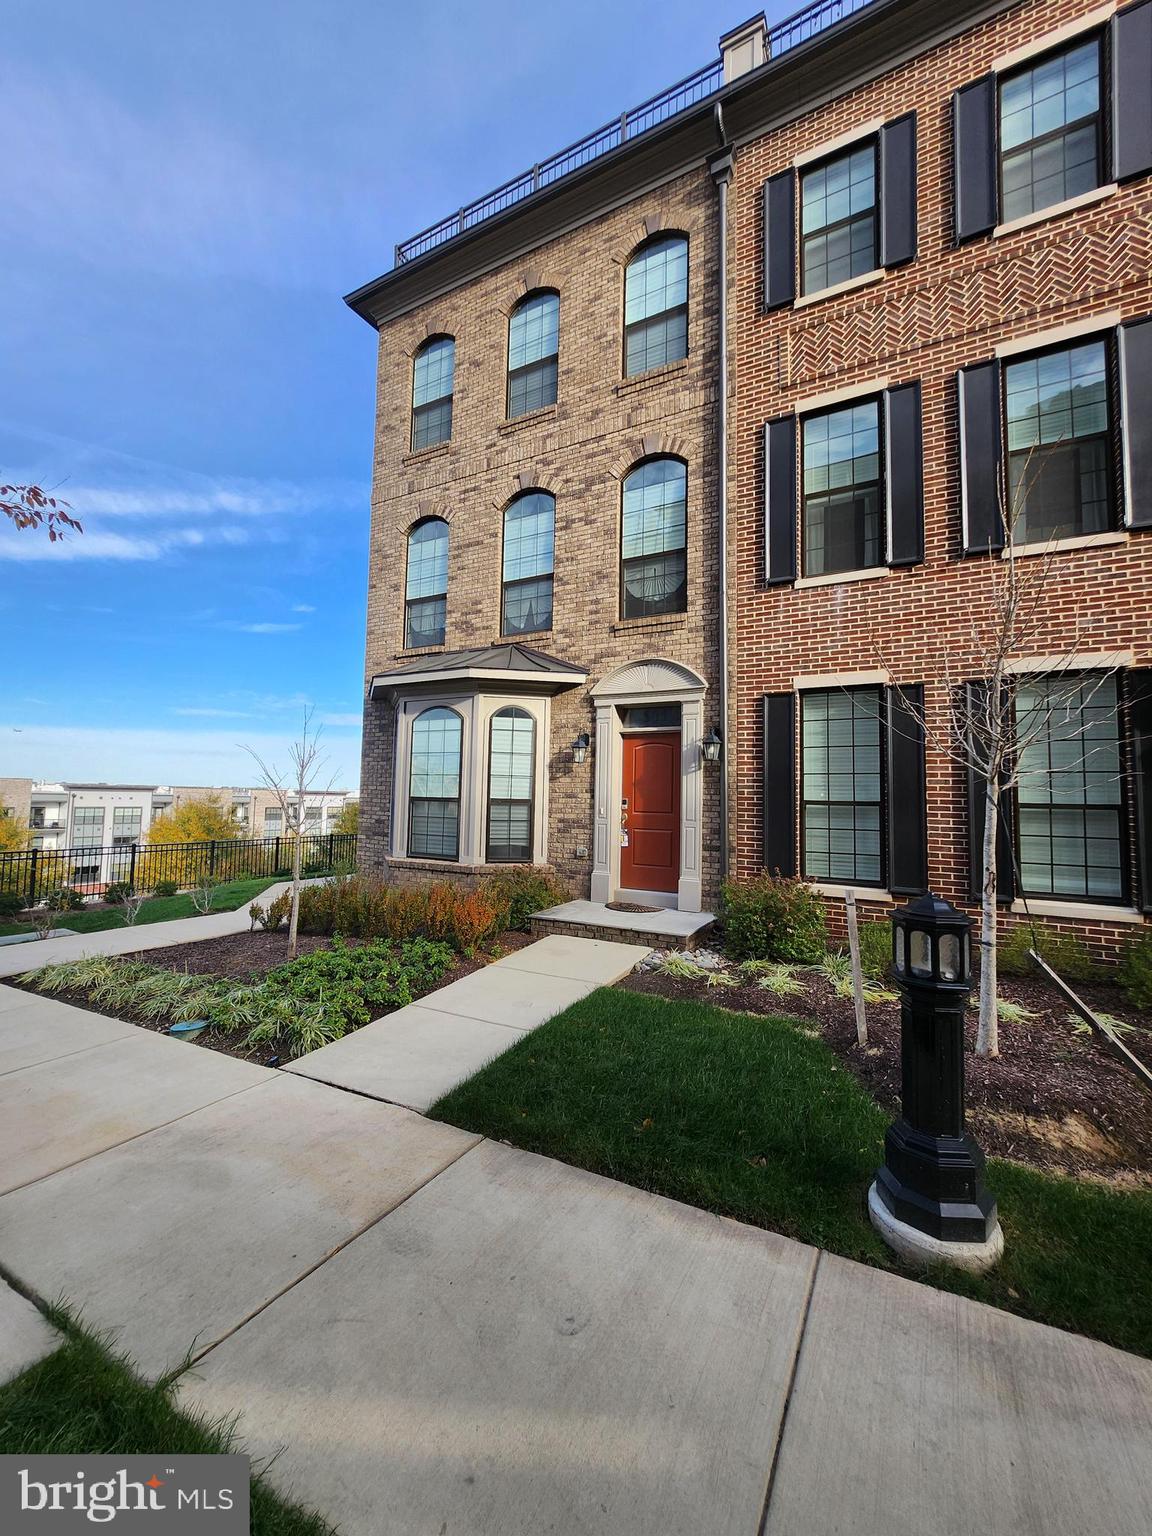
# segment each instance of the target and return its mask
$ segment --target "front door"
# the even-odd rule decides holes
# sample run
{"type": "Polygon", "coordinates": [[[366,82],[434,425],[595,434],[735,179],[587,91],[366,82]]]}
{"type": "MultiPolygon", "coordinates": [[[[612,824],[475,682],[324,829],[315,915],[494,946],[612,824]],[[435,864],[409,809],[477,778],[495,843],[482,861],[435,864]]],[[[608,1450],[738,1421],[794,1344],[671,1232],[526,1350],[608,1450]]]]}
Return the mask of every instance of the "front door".
{"type": "Polygon", "coordinates": [[[623,758],[621,822],[624,835],[621,851],[620,884],[624,889],[674,893],[678,888],[680,857],[681,738],[679,733],[652,733],[622,736],[623,758]]]}

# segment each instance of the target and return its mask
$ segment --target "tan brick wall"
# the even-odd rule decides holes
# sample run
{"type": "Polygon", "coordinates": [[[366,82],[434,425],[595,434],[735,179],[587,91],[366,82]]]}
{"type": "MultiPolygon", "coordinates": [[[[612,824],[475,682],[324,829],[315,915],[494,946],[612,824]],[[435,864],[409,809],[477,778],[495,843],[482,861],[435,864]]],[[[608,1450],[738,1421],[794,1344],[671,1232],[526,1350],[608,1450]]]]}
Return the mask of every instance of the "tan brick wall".
{"type": "MultiPolygon", "coordinates": [[[[691,666],[713,686],[717,573],[715,555],[716,192],[703,168],[381,328],[366,657],[368,679],[402,658],[406,531],[421,515],[438,514],[450,521],[446,650],[496,643],[500,638],[502,510],[520,488],[541,487],[557,499],[553,631],[522,642],[587,670],[590,685],[617,665],[653,656],[691,666]],[[688,465],[688,608],[685,615],[620,622],[618,594],[621,475],[652,451],[679,454],[688,465]],[[624,263],[656,225],[688,234],[690,245],[689,357],[637,379],[622,379],[624,263]],[[522,294],[535,286],[555,288],[560,296],[558,404],[510,423],[504,421],[508,315],[522,294]],[[457,338],[452,443],[409,454],[412,355],[426,336],[441,331],[457,338]]],[[[592,859],[575,853],[592,847],[594,762],[574,766],[569,747],[580,730],[592,731],[593,711],[587,687],[554,698],[548,756],[550,861],[579,893],[587,894],[592,859]]],[[[366,705],[362,775],[361,862],[384,867],[392,776],[392,706],[368,701],[366,705]]],[[[717,835],[714,774],[709,776],[704,831],[706,885],[715,885],[717,835]]]]}
{"type": "Polygon", "coordinates": [[[8,777],[0,777],[0,816],[10,808],[13,814],[27,822],[30,816],[32,780],[8,777]]]}
{"type": "MultiPolygon", "coordinates": [[[[1092,0],[1034,0],[988,22],[738,151],[733,192],[733,347],[732,584],[734,652],[737,656],[735,868],[748,875],[762,859],[761,698],[767,692],[789,690],[796,676],[891,666],[895,682],[926,682],[928,708],[938,726],[946,713],[945,657],[961,676],[973,660],[970,615],[980,604],[987,562],[961,557],[955,373],[962,365],[991,357],[997,344],[1113,310],[1126,319],[1152,313],[1152,184],[1144,176],[1104,201],[1000,239],[980,238],[957,250],[951,243],[952,195],[951,96],[1008,52],[1094,9],[1092,0]],[[892,385],[919,378],[923,390],[926,561],[875,579],[809,589],[767,588],[764,583],[762,426],[808,396],[881,377],[892,385]],[[918,257],[873,286],[793,310],[762,313],[761,198],[765,178],[791,165],[795,156],[859,127],[915,109],[918,129],[918,257]]],[[[1044,630],[1032,653],[1132,650],[1137,665],[1152,666],[1152,535],[1137,533],[1114,547],[1070,551],[1053,558],[1044,630]]],[[[966,815],[961,772],[941,752],[929,749],[930,883],[953,901],[967,896],[966,815]]],[[[1109,953],[1139,930],[1123,924],[1074,925],[1109,953]]]]}

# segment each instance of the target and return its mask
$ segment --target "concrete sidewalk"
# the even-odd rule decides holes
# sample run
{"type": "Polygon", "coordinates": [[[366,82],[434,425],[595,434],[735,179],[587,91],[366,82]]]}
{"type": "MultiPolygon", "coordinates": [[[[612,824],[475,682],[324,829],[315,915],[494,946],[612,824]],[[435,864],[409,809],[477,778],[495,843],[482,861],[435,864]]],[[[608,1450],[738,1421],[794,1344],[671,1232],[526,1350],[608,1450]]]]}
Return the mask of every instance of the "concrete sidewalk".
{"type": "MultiPolygon", "coordinates": [[[[239,1414],[241,1439],[284,1493],[318,1508],[348,1536],[539,1536],[818,1536],[1145,1535],[1152,1526],[1152,1362],[818,1252],[804,1245],[431,1121],[408,1110],[295,1074],[280,1073],[0,987],[0,1160],[10,1192],[0,1197],[0,1264],[42,1302],[64,1296],[89,1324],[107,1330],[148,1376],[178,1369],[180,1402],[215,1416],[239,1414]]],[[[618,957],[552,938],[528,949],[464,1001],[490,1010],[502,995],[518,1024],[473,1020],[457,992],[440,1018],[479,1023],[515,1040],[560,981],[589,990],[618,957]]],[[[55,1342],[20,1296],[0,1290],[0,1373],[33,1361],[55,1342]]]]}
{"type": "MultiPolygon", "coordinates": [[[[214,913],[164,922],[122,926],[93,933],[71,933],[59,937],[0,947],[0,978],[15,976],[44,965],[64,962],[92,955],[113,955],[126,954],[246,931],[250,926],[248,902],[235,911],[214,913]]],[[[255,899],[265,906],[290,887],[290,882],[279,882],[255,899]]]]}

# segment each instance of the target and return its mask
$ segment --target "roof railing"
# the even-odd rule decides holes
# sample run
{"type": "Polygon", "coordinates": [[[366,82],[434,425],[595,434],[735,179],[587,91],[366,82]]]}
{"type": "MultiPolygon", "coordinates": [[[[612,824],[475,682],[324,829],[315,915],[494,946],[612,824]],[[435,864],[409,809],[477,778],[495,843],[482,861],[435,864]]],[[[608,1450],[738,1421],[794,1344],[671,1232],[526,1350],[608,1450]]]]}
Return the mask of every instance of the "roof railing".
{"type": "MultiPolygon", "coordinates": [[[[394,265],[398,267],[424,255],[616,149],[636,139],[716,93],[723,84],[723,61],[718,59],[638,106],[629,110],[453,214],[395,246],[394,265]]],[[[873,0],[816,0],[768,31],[768,56],[774,59],[809,39],[870,4],[873,0]]]]}

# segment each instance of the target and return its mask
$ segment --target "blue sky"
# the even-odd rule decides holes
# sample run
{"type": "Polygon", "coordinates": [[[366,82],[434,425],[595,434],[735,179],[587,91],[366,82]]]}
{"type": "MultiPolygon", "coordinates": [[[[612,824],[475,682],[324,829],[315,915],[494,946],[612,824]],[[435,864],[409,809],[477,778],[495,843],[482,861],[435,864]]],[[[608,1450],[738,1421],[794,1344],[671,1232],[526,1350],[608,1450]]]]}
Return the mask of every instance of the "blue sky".
{"type": "Polygon", "coordinates": [[[390,266],[393,244],[715,57],[717,37],[745,15],[672,0],[597,0],[577,6],[398,4],[393,0],[202,0],[193,6],[132,0],[6,0],[0,61],[6,132],[0,184],[7,233],[0,297],[0,481],[37,481],[70,501],[86,532],[62,546],[0,528],[0,627],[6,639],[0,696],[0,775],[234,784],[252,776],[239,742],[279,756],[307,706],[323,724],[330,772],[354,785],[358,766],[375,338],[340,297],[390,266]]]}

